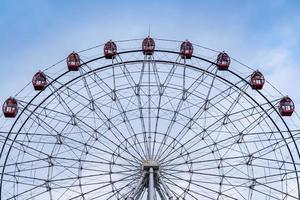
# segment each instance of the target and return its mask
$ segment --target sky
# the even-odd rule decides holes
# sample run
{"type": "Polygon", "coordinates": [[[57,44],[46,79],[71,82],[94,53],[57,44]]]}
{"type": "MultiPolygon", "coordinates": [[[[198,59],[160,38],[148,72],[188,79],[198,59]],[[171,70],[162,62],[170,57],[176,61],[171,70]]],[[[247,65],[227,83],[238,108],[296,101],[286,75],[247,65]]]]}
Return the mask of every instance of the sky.
{"type": "Polygon", "coordinates": [[[284,94],[288,95],[296,102],[296,109],[300,111],[300,0],[122,0],[4,0],[0,0],[0,106],[9,96],[13,96],[25,86],[39,69],[44,69],[65,57],[72,51],[77,51],[101,44],[110,39],[117,40],[136,38],[142,38],[148,35],[149,24],[151,28],[151,34],[155,37],[182,40],[188,39],[194,43],[220,50],[225,50],[233,57],[250,66],[263,72],[268,80],[284,94]]]}
{"type": "Polygon", "coordinates": [[[118,0],[101,1],[91,0],[86,1],[72,0],[0,0],[0,57],[1,61],[0,68],[0,101],[3,102],[8,96],[16,94],[26,83],[30,82],[32,76],[37,70],[46,68],[65,57],[71,51],[81,50],[104,42],[109,39],[116,40],[145,37],[148,33],[148,27],[151,26],[151,34],[155,37],[183,40],[188,39],[195,43],[219,50],[226,50],[232,56],[254,68],[259,68],[266,76],[270,82],[284,94],[289,94],[299,106],[300,96],[299,92],[300,80],[300,1],[294,0],[212,0],[208,1],[200,0],[139,0],[128,0],[124,1],[118,0]]]}

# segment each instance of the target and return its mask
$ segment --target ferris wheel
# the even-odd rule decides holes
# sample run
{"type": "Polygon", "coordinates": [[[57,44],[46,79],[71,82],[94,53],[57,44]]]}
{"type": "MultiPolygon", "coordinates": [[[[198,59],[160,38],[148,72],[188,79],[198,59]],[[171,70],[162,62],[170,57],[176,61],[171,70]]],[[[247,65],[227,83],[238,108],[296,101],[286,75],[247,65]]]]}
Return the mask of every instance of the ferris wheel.
{"type": "Polygon", "coordinates": [[[1,117],[0,158],[0,200],[29,200],[109,200],[180,200],[298,200],[300,196],[299,172],[300,158],[299,149],[300,121],[291,98],[278,92],[266,79],[262,72],[250,68],[231,57],[225,51],[216,51],[187,41],[179,41],[154,38],[149,37],[142,39],[113,41],[78,52],[73,52],[64,60],[34,75],[30,84],[25,87],[16,95],[7,99],[3,105],[3,113],[1,117]]]}

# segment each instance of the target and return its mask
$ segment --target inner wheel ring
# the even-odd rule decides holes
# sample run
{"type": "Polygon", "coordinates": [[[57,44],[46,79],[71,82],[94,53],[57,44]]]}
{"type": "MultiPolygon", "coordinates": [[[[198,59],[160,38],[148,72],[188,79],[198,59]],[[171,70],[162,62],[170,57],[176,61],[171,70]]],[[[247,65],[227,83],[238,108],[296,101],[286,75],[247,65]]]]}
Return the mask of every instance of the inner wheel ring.
{"type": "MultiPolygon", "coordinates": [[[[139,148],[137,143],[133,145],[128,143],[128,141],[132,140],[136,137],[144,136],[142,132],[125,140],[120,144],[120,148],[116,148],[112,156],[111,161],[112,165],[110,167],[110,178],[112,185],[112,190],[117,198],[127,198],[128,190],[134,191],[136,185],[145,172],[145,178],[144,182],[148,182],[149,172],[150,168],[154,169],[155,187],[162,189],[161,183],[159,180],[159,175],[162,179],[166,178],[170,178],[169,173],[165,173],[170,169],[181,171],[176,175],[184,177],[187,180],[182,184],[178,183],[183,189],[179,195],[180,198],[185,198],[186,196],[184,191],[188,191],[191,186],[192,179],[193,175],[193,163],[188,151],[180,142],[170,136],[166,137],[164,145],[166,146],[165,150],[175,149],[171,145],[168,146],[168,142],[172,141],[177,143],[180,148],[176,150],[176,154],[172,155],[171,159],[172,158],[180,157],[176,161],[180,163],[185,163],[185,165],[176,166],[176,163],[168,163],[168,157],[161,157],[165,160],[153,160],[142,157],[143,158],[142,162],[137,162],[132,165],[131,160],[129,164],[124,164],[124,158],[120,155],[126,155],[124,151],[134,152],[133,148],[139,148]],[[116,184],[117,181],[114,180],[120,180],[120,173],[118,173],[126,170],[134,172],[130,176],[134,177],[134,181],[126,188],[124,188],[120,185],[116,184]],[[169,165],[160,164],[161,161],[169,165]],[[181,159],[181,155],[186,155],[181,159]],[[125,148],[121,148],[122,145],[125,148]]],[[[155,144],[158,145],[162,144],[162,141],[156,141],[155,144]]],[[[162,136],[165,136],[165,134],[157,133],[162,136]]],[[[145,190],[148,184],[145,184],[145,190]]],[[[153,140],[150,143],[154,144],[153,140]]],[[[171,190],[172,186],[168,189],[171,190]]],[[[142,142],[141,144],[146,144],[142,142]]]]}

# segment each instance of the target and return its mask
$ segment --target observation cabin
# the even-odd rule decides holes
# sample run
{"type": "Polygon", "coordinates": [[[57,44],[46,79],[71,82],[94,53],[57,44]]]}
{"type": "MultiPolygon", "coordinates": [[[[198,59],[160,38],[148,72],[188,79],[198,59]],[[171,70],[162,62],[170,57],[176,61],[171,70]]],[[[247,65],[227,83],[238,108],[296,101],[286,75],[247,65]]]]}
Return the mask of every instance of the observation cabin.
{"type": "Polygon", "coordinates": [[[218,57],[217,58],[216,65],[217,63],[218,70],[228,70],[230,63],[230,58],[228,54],[223,51],[224,52],[219,53],[218,57]]]}
{"type": "Polygon", "coordinates": [[[18,113],[18,109],[17,100],[12,97],[11,97],[7,99],[4,103],[2,108],[4,116],[7,118],[12,118],[16,117],[17,113],[18,113]]]}
{"type": "Polygon", "coordinates": [[[265,83],[265,79],[262,73],[261,72],[257,70],[258,71],[253,72],[253,74],[251,76],[250,82],[252,89],[257,90],[261,90],[263,87],[265,83]]]}
{"type": "Polygon", "coordinates": [[[47,80],[46,75],[41,71],[39,71],[33,76],[32,81],[33,86],[36,91],[40,91],[44,90],[44,89],[47,85],[47,80]]]}
{"type": "Polygon", "coordinates": [[[114,59],[116,57],[117,51],[117,47],[115,43],[111,40],[107,42],[104,46],[104,57],[107,59],[114,59]]]}
{"type": "Polygon", "coordinates": [[[142,45],[143,54],[146,55],[152,55],[154,53],[155,47],[155,43],[153,39],[149,36],[143,40],[142,45]]]}
{"type": "Polygon", "coordinates": [[[293,112],[295,111],[295,107],[294,103],[291,98],[290,98],[287,96],[282,98],[279,104],[279,111],[282,117],[283,116],[292,116],[293,112]]]}
{"type": "Polygon", "coordinates": [[[67,64],[69,71],[78,71],[80,66],[80,57],[77,53],[73,52],[70,54],[69,55],[67,59],[67,64]]]}
{"type": "Polygon", "coordinates": [[[183,42],[180,47],[180,54],[182,59],[191,59],[191,58],[193,54],[193,47],[192,43],[187,40],[183,42]]]}

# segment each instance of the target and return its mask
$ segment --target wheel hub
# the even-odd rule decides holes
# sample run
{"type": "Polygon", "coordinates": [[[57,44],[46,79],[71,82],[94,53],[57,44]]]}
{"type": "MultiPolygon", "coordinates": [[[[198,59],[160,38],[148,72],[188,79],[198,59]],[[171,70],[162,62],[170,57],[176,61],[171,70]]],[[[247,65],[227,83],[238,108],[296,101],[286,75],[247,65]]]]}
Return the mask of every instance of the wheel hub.
{"type": "Polygon", "coordinates": [[[149,171],[151,167],[153,170],[159,170],[160,168],[160,166],[158,162],[154,160],[145,160],[143,163],[143,170],[145,171],[149,171]]]}

